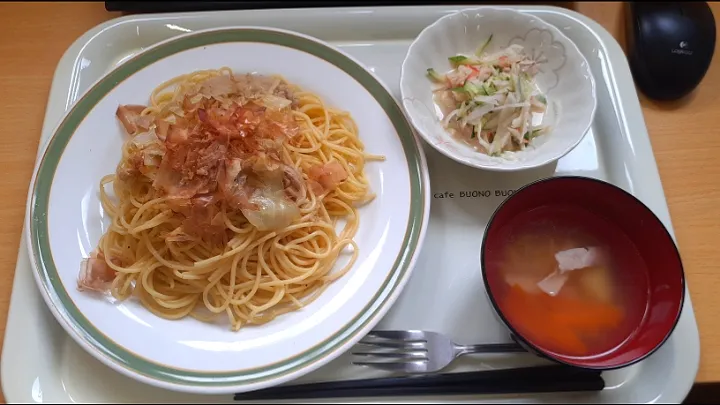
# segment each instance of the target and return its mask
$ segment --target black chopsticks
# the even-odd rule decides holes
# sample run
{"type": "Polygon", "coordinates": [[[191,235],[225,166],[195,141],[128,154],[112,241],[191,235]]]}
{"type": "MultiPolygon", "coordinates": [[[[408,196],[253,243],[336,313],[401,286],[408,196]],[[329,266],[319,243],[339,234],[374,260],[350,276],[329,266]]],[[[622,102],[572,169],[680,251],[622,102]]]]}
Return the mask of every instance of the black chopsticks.
{"type": "Polygon", "coordinates": [[[333,398],[436,395],[436,396],[482,394],[516,394],[564,392],[600,391],[606,387],[600,371],[587,370],[561,365],[544,366],[457,373],[427,375],[408,377],[398,377],[326,382],[277,387],[234,395],[236,400],[287,400],[333,398]]]}

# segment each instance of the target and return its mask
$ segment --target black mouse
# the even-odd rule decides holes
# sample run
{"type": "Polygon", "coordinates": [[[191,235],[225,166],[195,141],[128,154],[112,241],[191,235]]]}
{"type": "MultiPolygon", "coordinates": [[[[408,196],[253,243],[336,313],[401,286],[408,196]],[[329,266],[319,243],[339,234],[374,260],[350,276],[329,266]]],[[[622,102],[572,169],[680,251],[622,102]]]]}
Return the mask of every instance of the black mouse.
{"type": "Polygon", "coordinates": [[[674,100],[684,97],[697,87],[707,72],[713,56],[716,40],[716,29],[714,16],[707,2],[684,2],[678,1],[673,3],[659,2],[631,2],[627,11],[627,55],[635,82],[640,90],[649,98],[661,100],[674,100]]]}

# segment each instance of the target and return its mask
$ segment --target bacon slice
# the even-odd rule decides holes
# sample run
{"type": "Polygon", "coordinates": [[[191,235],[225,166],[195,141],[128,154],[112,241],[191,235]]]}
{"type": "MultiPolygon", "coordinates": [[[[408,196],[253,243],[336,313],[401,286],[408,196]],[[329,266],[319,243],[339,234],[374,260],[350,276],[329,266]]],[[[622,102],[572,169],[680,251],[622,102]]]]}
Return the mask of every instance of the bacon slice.
{"type": "Polygon", "coordinates": [[[310,187],[314,194],[321,195],[336,189],[340,184],[348,178],[348,174],[344,167],[337,161],[332,161],[322,165],[317,165],[310,168],[308,175],[310,182],[310,187]]]}
{"type": "Polygon", "coordinates": [[[145,109],[147,107],[140,105],[119,105],[116,111],[116,115],[129,135],[134,136],[142,130],[147,131],[155,119],[150,116],[142,116],[141,114],[145,109]]]}
{"type": "MultiPolygon", "coordinates": [[[[90,258],[84,259],[81,264],[81,268],[78,280],[78,290],[83,291],[88,290],[100,292],[105,292],[109,291],[110,285],[117,273],[107,264],[104,254],[101,251],[92,253],[90,258]]],[[[114,264],[121,265],[118,260],[112,259],[114,264]]]]}

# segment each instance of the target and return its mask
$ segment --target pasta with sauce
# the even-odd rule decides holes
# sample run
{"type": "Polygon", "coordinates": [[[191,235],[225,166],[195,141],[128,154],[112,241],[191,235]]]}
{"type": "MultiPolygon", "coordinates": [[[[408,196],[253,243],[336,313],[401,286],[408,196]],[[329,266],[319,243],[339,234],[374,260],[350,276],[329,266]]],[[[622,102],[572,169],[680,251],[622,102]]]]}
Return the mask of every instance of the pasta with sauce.
{"type": "Polygon", "coordinates": [[[364,172],[366,162],[385,158],[366,154],[357,127],[350,114],[327,107],[319,96],[288,83],[283,77],[233,73],[229,68],[199,71],[171,79],[154,90],[148,106],[120,105],[116,114],[129,136],[122,146],[122,156],[115,173],[104,176],[100,183],[101,203],[112,222],[91,256],[82,263],[77,288],[108,293],[120,301],[135,296],[150,312],[167,319],[180,319],[189,316],[208,321],[224,313],[234,331],[246,325],[266,323],[281,314],[299,309],[317,297],[329,284],[349,271],[359,252],[353,238],[360,224],[357,207],[374,199],[364,172]],[[352,257],[338,270],[333,269],[345,248],[351,246],[352,257]]]}

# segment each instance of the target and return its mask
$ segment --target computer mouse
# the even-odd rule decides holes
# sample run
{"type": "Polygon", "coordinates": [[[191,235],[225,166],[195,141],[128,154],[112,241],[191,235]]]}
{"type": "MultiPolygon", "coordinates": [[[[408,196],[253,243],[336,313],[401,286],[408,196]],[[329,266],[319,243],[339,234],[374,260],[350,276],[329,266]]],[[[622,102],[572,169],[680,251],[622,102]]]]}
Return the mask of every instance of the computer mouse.
{"type": "Polygon", "coordinates": [[[716,23],[712,12],[707,2],[678,2],[631,2],[627,11],[627,56],[636,85],[649,98],[660,100],[675,100],[686,96],[696,88],[706,74],[713,56],[716,40],[716,23]]]}

